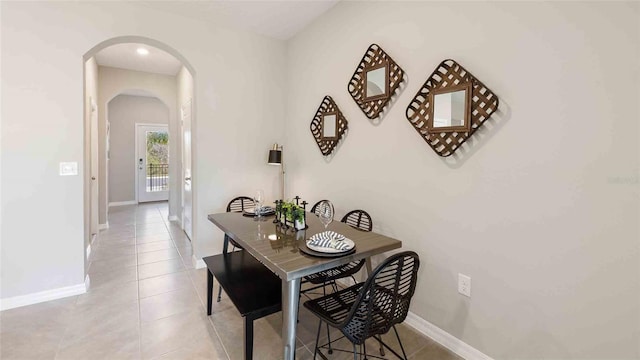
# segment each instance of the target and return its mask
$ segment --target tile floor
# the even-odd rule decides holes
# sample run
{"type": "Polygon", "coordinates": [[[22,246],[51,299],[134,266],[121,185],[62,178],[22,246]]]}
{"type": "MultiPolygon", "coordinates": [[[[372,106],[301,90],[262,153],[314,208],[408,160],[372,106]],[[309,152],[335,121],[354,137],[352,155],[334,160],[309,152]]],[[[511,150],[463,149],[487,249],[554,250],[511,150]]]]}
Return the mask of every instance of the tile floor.
{"type": "MultiPolygon", "coordinates": [[[[242,319],[223,293],[222,302],[214,303],[213,316],[206,316],[206,269],[195,270],[191,260],[192,250],[190,241],[177,225],[167,221],[167,203],[153,203],[143,205],[115,207],[110,209],[108,230],[102,231],[92,245],[89,272],[91,287],[86,294],[0,312],[0,358],[5,359],[242,359],[242,319]]],[[[282,359],[281,322],[280,312],[255,322],[254,358],[259,359],[282,359]]],[[[456,355],[403,324],[398,330],[410,359],[460,359],[456,355]]],[[[298,328],[297,359],[311,359],[318,320],[302,306],[298,328]]],[[[330,359],[353,359],[350,353],[334,352],[330,359]]],[[[343,339],[335,347],[350,349],[350,344],[343,339]]],[[[397,349],[395,337],[386,336],[387,340],[397,349]]],[[[373,342],[368,348],[377,353],[376,346],[373,342]]]]}

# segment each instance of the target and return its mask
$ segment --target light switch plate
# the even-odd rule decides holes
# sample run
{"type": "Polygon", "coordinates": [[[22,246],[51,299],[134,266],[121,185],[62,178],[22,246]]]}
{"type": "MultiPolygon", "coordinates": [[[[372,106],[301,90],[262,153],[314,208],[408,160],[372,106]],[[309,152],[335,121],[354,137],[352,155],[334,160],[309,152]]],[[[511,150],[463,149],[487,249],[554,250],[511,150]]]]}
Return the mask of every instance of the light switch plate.
{"type": "Polygon", "coordinates": [[[69,176],[78,175],[78,163],[76,162],[61,162],[60,165],[60,176],[69,176]]]}
{"type": "Polygon", "coordinates": [[[470,277],[463,274],[458,274],[458,291],[459,293],[468,297],[471,297],[471,279],[470,277]]]}

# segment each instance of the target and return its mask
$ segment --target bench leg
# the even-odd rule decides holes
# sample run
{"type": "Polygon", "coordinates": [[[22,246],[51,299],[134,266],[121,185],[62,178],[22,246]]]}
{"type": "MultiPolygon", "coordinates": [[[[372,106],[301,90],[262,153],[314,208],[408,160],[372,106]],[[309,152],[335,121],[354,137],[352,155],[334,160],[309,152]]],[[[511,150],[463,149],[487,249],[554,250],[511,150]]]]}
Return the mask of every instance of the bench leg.
{"type": "Polygon", "coordinates": [[[251,360],[253,357],[253,319],[245,315],[244,320],[244,355],[245,353],[244,360],[251,360]]]}
{"type": "Polygon", "coordinates": [[[207,270],[207,315],[211,315],[212,311],[212,307],[213,287],[213,275],[211,271],[207,270]]]}

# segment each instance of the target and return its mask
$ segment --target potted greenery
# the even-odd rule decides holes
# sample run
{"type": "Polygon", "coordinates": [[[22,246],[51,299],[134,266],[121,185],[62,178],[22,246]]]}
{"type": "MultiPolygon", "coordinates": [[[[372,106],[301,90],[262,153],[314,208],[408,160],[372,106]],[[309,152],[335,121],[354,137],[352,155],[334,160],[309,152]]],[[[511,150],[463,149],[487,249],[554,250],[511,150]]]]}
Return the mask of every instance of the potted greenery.
{"type": "Polygon", "coordinates": [[[280,216],[280,222],[285,225],[294,227],[297,230],[301,230],[306,228],[305,214],[305,210],[301,207],[292,202],[282,201],[277,206],[280,216]]]}

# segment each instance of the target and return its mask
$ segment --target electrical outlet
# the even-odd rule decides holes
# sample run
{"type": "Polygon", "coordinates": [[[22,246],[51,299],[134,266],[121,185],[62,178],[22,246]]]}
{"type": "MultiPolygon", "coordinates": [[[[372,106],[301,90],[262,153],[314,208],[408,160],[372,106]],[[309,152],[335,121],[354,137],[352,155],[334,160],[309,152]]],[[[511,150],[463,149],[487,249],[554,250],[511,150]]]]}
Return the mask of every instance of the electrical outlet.
{"type": "Polygon", "coordinates": [[[71,176],[78,175],[78,163],[76,162],[61,162],[59,165],[59,170],[60,176],[71,176]]]}
{"type": "Polygon", "coordinates": [[[459,273],[458,276],[458,291],[459,293],[468,297],[471,297],[471,278],[468,276],[459,273]]]}

